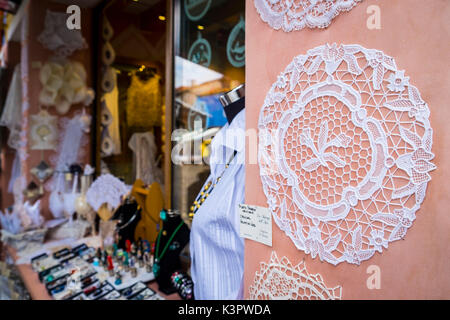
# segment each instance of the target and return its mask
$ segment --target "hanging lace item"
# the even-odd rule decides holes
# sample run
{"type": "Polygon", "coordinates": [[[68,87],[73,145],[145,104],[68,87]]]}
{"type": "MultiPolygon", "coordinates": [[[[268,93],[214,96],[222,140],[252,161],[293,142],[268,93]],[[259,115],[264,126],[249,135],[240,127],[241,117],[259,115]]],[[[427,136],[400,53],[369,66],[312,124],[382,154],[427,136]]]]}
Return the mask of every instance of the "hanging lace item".
{"type": "Polygon", "coordinates": [[[388,243],[403,238],[415,219],[417,211],[424,200],[427,186],[431,178],[429,172],[437,167],[430,161],[435,157],[431,150],[433,133],[429,120],[429,110],[416,87],[412,86],[404,72],[397,69],[394,59],[377,50],[366,49],[358,45],[331,45],[327,44],[308,51],[307,55],[298,55],[279,76],[267,95],[259,119],[259,164],[263,188],[276,223],[291,239],[298,249],[335,265],[345,261],[356,265],[388,247],[388,243]]]}
{"type": "Polygon", "coordinates": [[[47,9],[45,20],[45,26],[43,32],[39,35],[38,40],[46,49],[53,51],[59,56],[66,57],[71,56],[75,51],[88,48],[87,44],[80,30],[72,30],[67,27],[67,23],[68,15],[64,12],[54,12],[47,9]]]}
{"type": "Polygon", "coordinates": [[[268,263],[260,262],[260,270],[255,273],[253,284],[249,287],[250,299],[253,300],[340,300],[342,296],[342,286],[337,286],[333,288],[328,288],[320,274],[312,274],[307,271],[305,263],[303,261],[295,266],[285,257],[280,260],[275,252],[272,252],[270,261],[268,263]]]}
{"type": "Polygon", "coordinates": [[[159,126],[161,125],[162,111],[162,99],[159,81],[160,80],[160,76],[156,74],[150,79],[146,81],[142,81],[136,73],[131,77],[131,84],[127,92],[127,98],[126,113],[128,125],[131,127],[142,127],[159,126]]]}
{"type": "MultiPolygon", "coordinates": [[[[57,153],[53,156],[50,157],[50,162],[57,172],[62,172],[67,171],[72,164],[81,162],[84,157],[86,152],[85,147],[89,141],[85,131],[85,127],[86,125],[83,119],[84,118],[83,114],[78,113],[72,118],[63,118],[60,120],[63,129],[60,132],[60,136],[57,153]]],[[[63,176],[57,175],[57,177],[52,177],[46,185],[46,190],[50,192],[56,190],[57,183],[55,179],[63,179],[63,176]]]]}
{"type": "Polygon", "coordinates": [[[286,32],[302,29],[306,27],[313,28],[324,28],[328,27],[334,18],[342,12],[349,11],[362,0],[299,0],[295,1],[289,0],[254,0],[254,4],[263,21],[267,23],[273,28],[277,30],[281,28],[286,32]]]}
{"type": "Polygon", "coordinates": [[[128,146],[134,153],[133,166],[133,170],[135,173],[135,180],[138,179],[142,180],[145,184],[150,185],[155,182],[162,184],[163,182],[163,175],[162,170],[158,167],[156,159],[157,157],[157,147],[155,143],[155,139],[153,133],[149,132],[143,133],[134,133],[130,139],[128,146]]]}
{"type": "Polygon", "coordinates": [[[22,126],[22,94],[21,71],[21,66],[19,63],[15,68],[10,85],[8,91],[4,107],[3,112],[0,119],[0,126],[6,126],[9,130],[8,144],[11,149],[19,150],[21,145],[21,141],[20,134],[22,126]]]}

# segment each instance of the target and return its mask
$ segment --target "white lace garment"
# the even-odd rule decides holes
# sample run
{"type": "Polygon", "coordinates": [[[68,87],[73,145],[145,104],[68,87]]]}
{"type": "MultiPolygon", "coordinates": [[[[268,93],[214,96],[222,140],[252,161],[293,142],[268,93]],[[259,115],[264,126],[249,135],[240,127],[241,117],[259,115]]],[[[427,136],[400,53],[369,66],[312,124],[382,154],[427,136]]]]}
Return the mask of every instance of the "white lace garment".
{"type": "Polygon", "coordinates": [[[320,274],[311,274],[306,268],[306,264],[302,261],[294,266],[285,256],[280,260],[275,251],[272,251],[270,262],[260,262],[260,270],[255,273],[254,281],[249,288],[249,298],[252,300],[340,300],[342,296],[342,286],[337,286],[332,288],[328,288],[320,274]]]}
{"type": "Polygon", "coordinates": [[[281,29],[286,32],[302,29],[306,27],[313,28],[324,28],[328,27],[334,18],[342,12],[349,11],[358,3],[363,0],[274,0],[254,0],[254,4],[263,21],[269,24],[272,28],[277,30],[281,29]]]}
{"type": "Polygon", "coordinates": [[[357,264],[372,257],[376,251],[382,252],[390,242],[404,238],[416,218],[416,213],[424,200],[427,186],[431,178],[429,172],[437,167],[431,162],[435,155],[431,152],[433,131],[430,124],[428,106],[422,99],[417,88],[411,85],[404,71],[398,70],[394,59],[377,50],[367,49],[357,45],[331,45],[327,44],[308,51],[306,55],[298,55],[278,77],[266,97],[259,119],[259,163],[264,192],[276,223],[289,237],[298,249],[335,265],[342,262],[357,264]]]}
{"type": "Polygon", "coordinates": [[[162,170],[158,167],[156,162],[157,148],[155,143],[155,139],[153,133],[149,132],[143,133],[135,133],[130,139],[129,143],[129,147],[134,153],[134,159],[135,179],[141,179],[145,184],[150,185],[155,182],[158,182],[161,186],[163,182],[163,175],[162,170]]]}

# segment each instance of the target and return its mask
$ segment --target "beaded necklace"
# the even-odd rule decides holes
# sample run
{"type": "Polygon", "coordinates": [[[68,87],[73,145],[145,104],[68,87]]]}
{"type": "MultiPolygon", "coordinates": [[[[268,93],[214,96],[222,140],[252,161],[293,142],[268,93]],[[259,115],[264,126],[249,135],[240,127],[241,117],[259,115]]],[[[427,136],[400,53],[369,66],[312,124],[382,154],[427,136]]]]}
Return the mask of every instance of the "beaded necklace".
{"type": "Polygon", "coordinates": [[[213,183],[213,178],[208,178],[208,180],[205,184],[203,189],[199,194],[193,204],[190,208],[189,217],[190,221],[192,221],[196,213],[197,213],[201,206],[212,192],[221,179],[225,172],[236,155],[236,150],[233,155],[229,161],[227,163],[222,173],[216,179],[213,183]]]}

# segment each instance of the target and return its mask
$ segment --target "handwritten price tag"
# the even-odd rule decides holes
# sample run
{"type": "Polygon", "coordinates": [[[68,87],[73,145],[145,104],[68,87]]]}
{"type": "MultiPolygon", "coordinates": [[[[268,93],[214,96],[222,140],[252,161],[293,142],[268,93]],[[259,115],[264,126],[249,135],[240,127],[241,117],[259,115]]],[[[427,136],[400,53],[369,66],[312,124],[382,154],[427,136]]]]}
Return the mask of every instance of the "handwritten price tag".
{"type": "Polygon", "coordinates": [[[240,235],[241,237],[259,242],[271,247],[272,245],[272,216],[270,210],[267,208],[243,204],[239,204],[240,224],[240,235]]]}

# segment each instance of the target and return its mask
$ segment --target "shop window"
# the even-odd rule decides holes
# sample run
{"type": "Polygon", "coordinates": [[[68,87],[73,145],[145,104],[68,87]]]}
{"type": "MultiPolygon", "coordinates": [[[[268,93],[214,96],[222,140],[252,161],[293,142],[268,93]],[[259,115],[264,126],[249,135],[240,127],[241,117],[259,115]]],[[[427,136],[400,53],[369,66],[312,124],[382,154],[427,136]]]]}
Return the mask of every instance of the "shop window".
{"type": "Polygon", "coordinates": [[[191,205],[209,174],[209,145],[213,136],[227,121],[219,100],[220,95],[245,82],[245,1],[209,0],[181,0],[174,2],[174,95],[172,115],[173,119],[172,150],[172,207],[186,213],[191,205]]]}
{"type": "Polygon", "coordinates": [[[101,48],[102,56],[100,76],[100,82],[103,93],[100,104],[98,134],[100,135],[98,153],[102,172],[109,172],[132,186],[136,179],[140,179],[146,184],[157,182],[164,186],[163,162],[164,154],[164,146],[162,132],[164,123],[166,40],[166,1],[136,2],[115,1],[102,12],[102,39],[101,48]]]}

